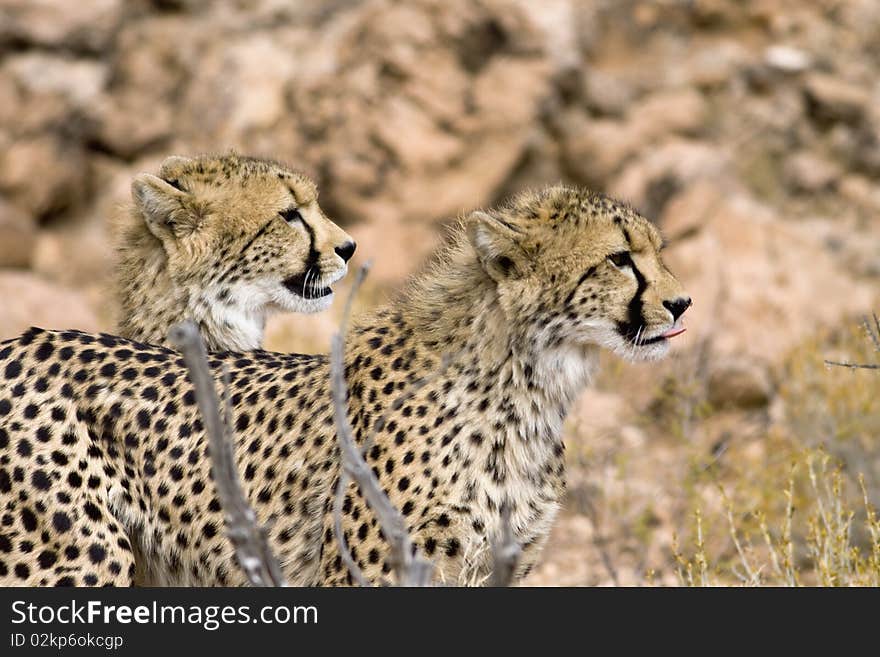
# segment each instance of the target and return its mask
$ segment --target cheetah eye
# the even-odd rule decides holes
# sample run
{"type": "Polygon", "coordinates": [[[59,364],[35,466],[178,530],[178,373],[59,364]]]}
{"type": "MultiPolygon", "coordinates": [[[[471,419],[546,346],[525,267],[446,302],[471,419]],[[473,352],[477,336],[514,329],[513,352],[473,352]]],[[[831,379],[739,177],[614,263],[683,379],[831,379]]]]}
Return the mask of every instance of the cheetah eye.
{"type": "Polygon", "coordinates": [[[287,223],[292,224],[295,222],[302,222],[303,218],[299,211],[299,209],[295,207],[292,207],[278,213],[287,223]]]}
{"type": "Polygon", "coordinates": [[[616,267],[621,268],[631,266],[632,264],[630,253],[626,251],[623,251],[612,254],[608,256],[608,260],[616,267]]]}

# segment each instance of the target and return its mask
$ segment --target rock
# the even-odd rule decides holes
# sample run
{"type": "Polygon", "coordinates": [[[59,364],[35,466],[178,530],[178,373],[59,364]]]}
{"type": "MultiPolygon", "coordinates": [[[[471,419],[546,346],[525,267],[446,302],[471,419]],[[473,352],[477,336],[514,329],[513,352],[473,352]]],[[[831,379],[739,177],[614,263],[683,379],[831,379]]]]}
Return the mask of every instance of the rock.
{"type": "MultiPolygon", "coordinates": [[[[124,94],[136,92],[142,96],[142,102],[150,107],[169,102],[170,96],[177,94],[176,100],[180,103],[180,95],[185,93],[190,81],[189,76],[197,76],[208,59],[212,32],[216,37],[220,30],[205,31],[203,22],[196,20],[186,20],[178,16],[160,13],[146,16],[143,20],[125,21],[117,37],[117,52],[112,62],[112,75],[115,90],[124,94]]],[[[178,116],[184,120],[190,117],[178,116]]]]}
{"type": "Polygon", "coordinates": [[[32,260],[32,270],[49,280],[82,289],[92,284],[106,285],[109,279],[113,258],[113,253],[103,221],[72,221],[59,227],[41,231],[38,237],[32,260]]]}
{"type": "Polygon", "coordinates": [[[807,76],[804,85],[804,93],[807,101],[808,113],[816,120],[821,123],[829,123],[839,121],[853,124],[859,122],[863,117],[867,108],[871,101],[870,93],[864,88],[833,75],[815,72],[807,76]]]}
{"type": "Polygon", "coordinates": [[[517,4],[530,20],[543,34],[543,49],[554,63],[554,67],[559,70],[581,67],[581,52],[588,49],[595,36],[590,32],[596,22],[596,11],[588,6],[577,6],[569,0],[544,0],[540,3],[535,3],[528,0],[517,0],[517,4]]]}
{"type": "Polygon", "coordinates": [[[707,180],[700,180],[686,186],[682,191],[671,198],[663,210],[658,222],[668,242],[672,243],[692,237],[698,233],[712,218],[713,214],[722,202],[724,197],[724,191],[714,182],[707,180]]]}
{"type": "MultiPolygon", "coordinates": [[[[656,149],[651,144],[669,133],[691,134],[699,131],[706,118],[706,106],[701,94],[690,90],[654,94],[635,106],[624,121],[606,119],[592,120],[577,112],[569,112],[559,120],[559,129],[562,134],[563,159],[573,178],[586,185],[608,188],[610,178],[638,151],[647,152],[646,158],[653,160],[652,168],[674,165],[665,155],[657,156],[658,150],[664,150],[666,146],[656,149]]],[[[622,192],[626,198],[637,202],[645,196],[634,188],[639,186],[635,179],[641,174],[632,174],[624,185],[622,192]]],[[[686,148],[675,146],[674,149],[681,151],[673,156],[689,156],[686,148]]],[[[684,168],[691,166],[685,162],[684,168]]]]}
{"type": "Polygon", "coordinates": [[[723,177],[729,165],[726,156],[714,148],[702,142],[678,139],[673,139],[646,150],[644,156],[633,161],[608,186],[612,194],[625,199],[636,206],[649,218],[659,218],[666,203],[682,189],[700,179],[718,179],[723,177]]]}
{"type": "Polygon", "coordinates": [[[765,367],[757,363],[743,360],[712,363],[708,381],[708,401],[717,408],[733,407],[744,408],[752,408],[766,406],[772,398],[773,388],[765,367]]]}
{"type": "MultiPolygon", "coordinates": [[[[338,217],[348,222],[381,220],[385,231],[402,222],[427,223],[449,219],[470,208],[489,205],[526,154],[540,128],[540,114],[554,92],[555,59],[547,53],[545,33],[518,6],[507,3],[478,4],[457,0],[440,4],[429,0],[397,4],[375,0],[358,5],[336,31],[328,31],[319,44],[310,39],[307,49],[321,54],[320,60],[301,62],[288,85],[286,120],[294,119],[275,134],[295,133],[303,141],[295,155],[319,173],[322,198],[338,217]]],[[[379,278],[386,263],[377,263],[379,278]]]]}
{"type": "Polygon", "coordinates": [[[880,216],[880,187],[876,183],[872,183],[868,178],[857,174],[850,174],[842,178],[838,186],[841,196],[849,202],[860,206],[874,215],[880,216]]]}
{"type": "Polygon", "coordinates": [[[108,47],[121,20],[123,11],[123,0],[79,0],[75,2],[66,2],[55,0],[4,0],[0,12],[0,43],[7,41],[24,42],[42,47],[96,53],[102,52],[108,47]]]}
{"type": "Polygon", "coordinates": [[[12,267],[25,268],[29,266],[36,241],[36,231],[33,220],[20,210],[4,200],[0,197],[0,268],[12,267]]]}
{"type": "Polygon", "coordinates": [[[708,114],[707,104],[701,93],[689,88],[658,92],[644,99],[631,110],[630,119],[636,126],[643,139],[648,141],[669,133],[692,135],[698,134],[704,127],[708,114]]]}
{"type": "MultiPolygon", "coordinates": [[[[334,308],[327,312],[307,315],[290,313],[281,313],[271,316],[266,326],[265,344],[267,349],[290,353],[328,353],[331,347],[330,338],[337,332],[339,325],[339,320],[334,308]]],[[[347,290],[346,284],[340,284],[339,290],[347,290]]]]}
{"type": "Polygon", "coordinates": [[[410,170],[421,170],[434,167],[441,168],[447,163],[462,155],[465,145],[459,138],[443,130],[413,102],[401,97],[388,99],[386,107],[386,116],[376,122],[374,129],[376,138],[390,151],[404,168],[410,170]]]}
{"type": "Polygon", "coordinates": [[[88,170],[82,150],[75,145],[65,143],[48,133],[39,136],[18,139],[0,152],[0,190],[5,190],[12,201],[31,215],[40,219],[59,213],[77,205],[86,196],[88,189],[88,170]]]}
{"type": "Polygon", "coordinates": [[[873,122],[869,125],[861,126],[854,136],[852,148],[849,149],[849,161],[852,167],[861,171],[875,178],[880,177],[880,116],[873,116],[873,122]]]}
{"type": "Polygon", "coordinates": [[[303,43],[288,43],[283,31],[270,40],[264,33],[258,33],[227,39],[222,48],[208,46],[206,51],[199,59],[199,65],[193,69],[182,103],[189,114],[202,120],[183,127],[185,132],[205,136],[226,144],[250,132],[272,130],[287,113],[287,87],[300,65],[298,59],[289,55],[303,47],[303,43]]]}
{"type": "Polygon", "coordinates": [[[74,133],[82,122],[79,118],[81,108],[75,103],[89,95],[65,86],[62,82],[45,84],[41,81],[39,68],[33,70],[30,65],[34,62],[39,62],[43,57],[20,56],[8,58],[5,63],[0,64],[0,96],[3,100],[0,104],[0,133],[5,132],[11,140],[19,136],[34,137],[47,132],[57,132],[60,127],[74,133]]]}
{"type": "Polygon", "coordinates": [[[764,62],[771,68],[780,72],[788,74],[793,74],[802,72],[808,69],[812,64],[812,59],[808,53],[800,49],[783,45],[776,45],[766,48],[764,55],[764,62]]]}
{"type": "Polygon", "coordinates": [[[530,141],[518,163],[499,189],[497,195],[498,199],[505,199],[512,196],[529,187],[543,186],[555,184],[564,179],[565,175],[562,168],[560,143],[544,130],[537,132],[530,141]]]}
{"type": "Polygon", "coordinates": [[[733,23],[737,18],[737,14],[742,10],[740,3],[727,0],[693,0],[687,4],[689,15],[692,21],[699,26],[716,28],[733,23]]]}
{"type": "Polygon", "coordinates": [[[6,132],[20,116],[21,108],[23,94],[15,77],[4,67],[0,67],[0,97],[3,101],[0,105],[0,131],[6,132]]]}
{"type": "Polygon", "coordinates": [[[612,175],[643,146],[641,134],[631,124],[620,121],[607,119],[591,120],[579,112],[569,112],[559,121],[562,134],[562,157],[566,168],[572,177],[579,182],[592,187],[605,188],[612,175]]]}
{"type": "Polygon", "coordinates": [[[666,82],[668,86],[689,87],[694,86],[702,90],[712,90],[719,89],[736,82],[739,72],[745,69],[754,57],[739,41],[725,39],[712,42],[675,62],[668,68],[666,82]]]}
{"type": "Polygon", "coordinates": [[[710,349],[709,359],[746,360],[770,364],[780,363],[790,349],[824,327],[838,325],[845,317],[862,314],[871,309],[875,294],[875,285],[841,268],[825,246],[824,235],[838,231],[833,220],[822,221],[825,231],[813,222],[786,222],[772,210],[740,193],[726,194],[709,216],[700,231],[689,239],[673,242],[664,253],[664,259],[671,270],[675,272],[694,301],[686,316],[690,344],[700,344],[705,340],[710,349]]]}
{"type": "Polygon", "coordinates": [[[796,192],[817,192],[833,188],[840,177],[841,173],[840,167],[835,163],[824,158],[810,151],[801,151],[787,158],[784,168],[784,177],[787,183],[796,192]]]}
{"type": "Polygon", "coordinates": [[[104,150],[127,160],[135,158],[147,148],[157,146],[170,137],[173,126],[173,118],[171,106],[165,103],[150,104],[144,95],[130,91],[126,93],[108,94],[99,99],[90,110],[94,121],[90,134],[91,139],[104,150]]]}
{"type": "Polygon", "coordinates": [[[579,397],[570,414],[569,422],[577,427],[579,440],[587,444],[594,440],[599,440],[610,437],[617,439],[625,415],[626,403],[621,395],[617,393],[588,388],[579,397]]]}
{"type": "Polygon", "coordinates": [[[0,340],[14,337],[31,326],[37,326],[43,328],[73,328],[88,331],[96,331],[102,328],[96,315],[84,297],[79,292],[48,282],[34,274],[9,270],[0,270],[0,299],[3,299],[3,311],[0,315],[0,340]]]}
{"type": "Polygon", "coordinates": [[[68,57],[35,52],[30,52],[10,57],[5,61],[5,66],[12,74],[18,83],[27,93],[38,95],[57,95],[75,107],[84,107],[91,103],[104,87],[107,81],[108,73],[106,65],[89,59],[72,59],[68,57]]]}
{"type": "Polygon", "coordinates": [[[635,97],[636,93],[632,85],[621,78],[595,69],[588,69],[583,75],[583,103],[590,111],[600,115],[607,116],[620,117],[624,115],[635,97]]]}
{"type": "Polygon", "coordinates": [[[285,98],[285,87],[291,79],[296,67],[295,60],[289,57],[289,52],[282,40],[274,41],[268,40],[261,33],[232,44],[225,49],[227,65],[232,67],[236,72],[235,84],[239,84],[247,93],[239,94],[230,118],[230,128],[235,132],[263,128],[271,128],[281,119],[287,110],[285,98]]]}

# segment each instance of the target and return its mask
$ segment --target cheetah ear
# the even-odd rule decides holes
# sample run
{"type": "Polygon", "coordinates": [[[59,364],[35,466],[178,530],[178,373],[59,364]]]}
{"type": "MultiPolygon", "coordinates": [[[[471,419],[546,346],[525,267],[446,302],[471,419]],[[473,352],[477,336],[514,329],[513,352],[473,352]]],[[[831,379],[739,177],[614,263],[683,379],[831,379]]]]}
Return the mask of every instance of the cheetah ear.
{"type": "Polygon", "coordinates": [[[193,161],[192,159],[182,156],[173,155],[165,158],[160,166],[160,174],[164,176],[176,170],[186,169],[192,165],[193,161]]]}
{"type": "Polygon", "coordinates": [[[475,250],[482,266],[486,273],[497,282],[521,277],[526,272],[528,265],[526,254],[520,243],[520,233],[504,221],[484,212],[475,211],[467,218],[466,227],[469,239],[475,250]]]}
{"type": "Polygon", "coordinates": [[[192,208],[192,195],[155,176],[144,173],[136,176],[132,183],[132,197],[137,208],[141,213],[146,224],[150,231],[165,244],[170,240],[177,240],[190,234],[198,227],[198,218],[192,208]]]}

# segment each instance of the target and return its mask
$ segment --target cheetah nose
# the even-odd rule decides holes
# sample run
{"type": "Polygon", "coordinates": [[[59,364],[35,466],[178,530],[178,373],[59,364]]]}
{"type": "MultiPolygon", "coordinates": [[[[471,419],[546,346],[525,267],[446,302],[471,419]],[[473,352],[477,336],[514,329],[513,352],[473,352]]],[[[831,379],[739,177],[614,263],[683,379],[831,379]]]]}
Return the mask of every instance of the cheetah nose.
{"type": "Polygon", "coordinates": [[[673,317],[673,321],[677,321],[680,316],[692,305],[692,301],[690,297],[681,297],[671,301],[667,300],[663,301],[663,306],[669,310],[673,317]]]}
{"type": "Polygon", "coordinates": [[[335,247],[335,251],[346,263],[350,260],[354,253],[356,249],[356,242],[350,241],[340,246],[335,247]]]}

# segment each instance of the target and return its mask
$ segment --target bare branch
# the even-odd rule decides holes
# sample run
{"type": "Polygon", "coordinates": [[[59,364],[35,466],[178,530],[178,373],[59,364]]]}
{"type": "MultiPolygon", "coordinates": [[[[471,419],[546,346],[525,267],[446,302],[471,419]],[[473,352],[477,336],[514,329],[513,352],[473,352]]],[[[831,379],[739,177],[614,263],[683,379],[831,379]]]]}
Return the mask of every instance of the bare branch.
{"type": "Polygon", "coordinates": [[[593,527],[593,544],[597,551],[604,567],[612,581],[614,586],[620,586],[618,573],[613,560],[607,548],[608,540],[603,531],[600,516],[587,491],[583,491],[578,497],[579,503],[585,511],[593,527]]]}
{"type": "MultiPolygon", "coordinates": [[[[342,527],[342,511],[344,498],[350,479],[347,469],[342,466],[335,491],[334,510],[334,530],[342,560],[354,580],[359,586],[366,587],[371,586],[359,566],[352,556],[342,527]]],[[[346,328],[355,296],[362,284],[369,270],[372,262],[367,262],[359,269],[350,289],[340,322],[339,334],[343,335],[346,328]]],[[[331,365],[331,378],[332,376],[332,363],[331,365]]]]}
{"type": "Polygon", "coordinates": [[[334,532],[336,536],[341,557],[346,567],[351,574],[353,579],[359,586],[368,587],[371,585],[364,575],[358,564],[351,555],[342,526],[342,508],[346,489],[350,480],[347,470],[344,467],[341,469],[335,493],[334,510],[334,532]]]}
{"type": "Polygon", "coordinates": [[[835,361],[825,360],[824,362],[826,365],[843,367],[853,369],[861,369],[880,370],[880,365],[870,364],[860,364],[844,362],[839,362],[835,361]]]}
{"type": "Polygon", "coordinates": [[[513,581],[521,553],[521,548],[515,538],[512,528],[510,514],[510,507],[507,502],[501,505],[501,535],[493,547],[493,568],[490,582],[490,586],[497,587],[509,587],[513,581]]]}
{"type": "MultiPolygon", "coordinates": [[[[169,339],[181,352],[188,369],[209,442],[209,451],[216,490],[225,518],[227,534],[235,550],[237,559],[251,585],[256,586],[287,586],[279,561],[269,546],[265,528],[259,526],[256,515],[246,499],[240,482],[233,452],[228,420],[231,413],[226,395],[225,414],[227,418],[226,425],[221,421],[220,404],[208,363],[205,345],[196,325],[188,321],[173,326],[169,332],[169,339]]],[[[228,380],[228,372],[224,370],[224,379],[228,380]]]]}
{"type": "MultiPolygon", "coordinates": [[[[416,550],[410,539],[404,518],[390,501],[370,468],[357,448],[347,414],[347,392],[344,363],[344,335],[354,292],[365,277],[368,266],[363,266],[358,274],[337,334],[332,339],[330,361],[331,393],[342,462],[343,470],[356,481],[367,503],[375,514],[385,538],[389,544],[391,552],[390,559],[392,567],[397,573],[398,583],[404,586],[424,586],[429,583],[433,572],[433,565],[416,554],[416,550]]],[[[337,541],[340,537],[341,522],[337,522],[337,541]]]]}
{"type": "Polygon", "coordinates": [[[875,312],[873,314],[874,326],[872,326],[867,315],[863,319],[863,323],[866,331],[875,348],[875,351],[880,352],[880,319],[875,312]]]}
{"type": "MultiPolygon", "coordinates": [[[[867,316],[864,316],[862,323],[869,339],[872,343],[876,351],[880,354],[880,320],[876,313],[872,313],[874,323],[873,327],[867,316]]],[[[835,366],[853,369],[857,369],[880,370],[880,364],[874,364],[854,363],[825,360],[824,363],[829,366],[835,366]]]]}

